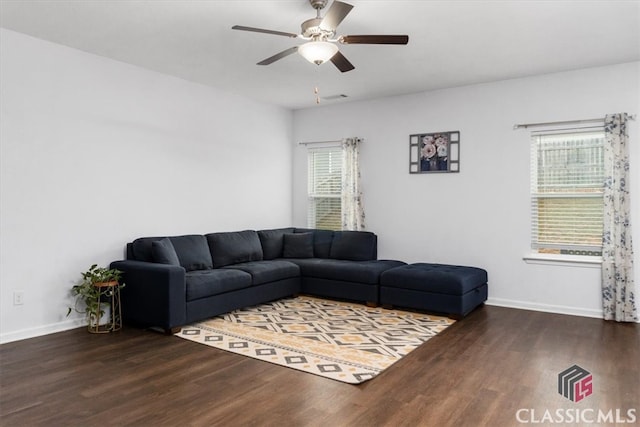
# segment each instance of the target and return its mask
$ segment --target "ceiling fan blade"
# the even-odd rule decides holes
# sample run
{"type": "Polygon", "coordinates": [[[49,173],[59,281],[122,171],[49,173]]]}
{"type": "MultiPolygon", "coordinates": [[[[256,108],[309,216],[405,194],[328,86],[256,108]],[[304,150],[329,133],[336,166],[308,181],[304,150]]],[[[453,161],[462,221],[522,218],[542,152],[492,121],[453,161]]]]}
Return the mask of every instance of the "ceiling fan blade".
{"type": "Polygon", "coordinates": [[[244,26],[234,25],[231,29],[238,30],[263,33],[284,36],[293,38],[297,38],[298,34],[289,33],[285,32],[277,31],[270,30],[244,26]]]}
{"type": "Polygon", "coordinates": [[[355,68],[345,56],[339,51],[329,60],[342,72],[347,72],[352,70],[355,68]]]}
{"type": "Polygon", "coordinates": [[[298,48],[297,46],[294,46],[268,58],[267,58],[262,61],[257,63],[257,65],[268,65],[274,62],[292,54],[297,52],[298,48]]]}
{"type": "Polygon", "coordinates": [[[330,7],[319,25],[322,29],[334,31],[337,27],[344,19],[346,17],[353,7],[352,5],[335,0],[330,7]]]}
{"type": "Polygon", "coordinates": [[[407,35],[346,35],[339,38],[340,43],[347,44],[389,44],[404,45],[408,44],[409,36],[407,35]]]}

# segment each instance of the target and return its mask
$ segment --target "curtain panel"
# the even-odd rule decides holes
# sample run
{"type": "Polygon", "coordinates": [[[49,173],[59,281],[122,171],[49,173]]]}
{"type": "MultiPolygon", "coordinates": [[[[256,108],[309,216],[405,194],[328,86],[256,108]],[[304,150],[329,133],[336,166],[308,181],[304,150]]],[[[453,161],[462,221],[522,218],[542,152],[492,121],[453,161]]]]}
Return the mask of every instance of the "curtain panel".
{"type": "Polygon", "coordinates": [[[633,322],[638,321],[638,313],[633,270],[633,255],[631,227],[631,217],[629,191],[629,164],[627,122],[628,117],[627,113],[606,115],[605,120],[605,132],[604,167],[605,171],[604,190],[604,208],[602,261],[602,291],[604,319],[625,322],[633,322]]]}
{"type": "Polygon", "coordinates": [[[364,211],[360,181],[359,151],[362,140],[358,138],[347,138],[342,140],[343,163],[342,164],[342,193],[341,200],[342,222],[342,229],[357,231],[364,229],[365,225],[364,223],[365,215],[364,211]]]}

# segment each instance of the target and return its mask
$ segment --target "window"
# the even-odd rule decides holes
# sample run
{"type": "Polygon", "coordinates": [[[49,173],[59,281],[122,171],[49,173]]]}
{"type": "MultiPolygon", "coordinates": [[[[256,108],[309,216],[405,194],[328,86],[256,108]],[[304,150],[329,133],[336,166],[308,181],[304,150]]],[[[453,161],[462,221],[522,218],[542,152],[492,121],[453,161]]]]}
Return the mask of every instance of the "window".
{"type": "Polygon", "coordinates": [[[604,132],[601,127],[581,130],[533,132],[532,136],[531,157],[532,248],[536,253],[601,256],[603,221],[603,192],[604,170],[603,166],[604,144],[604,132]]]}
{"type": "Polygon", "coordinates": [[[308,156],[308,227],[313,228],[337,230],[341,229],[341,203],[342,171],[342,150],[340,146],[331,146],[333,147],[313,148],[309,149],[308,156]]]}

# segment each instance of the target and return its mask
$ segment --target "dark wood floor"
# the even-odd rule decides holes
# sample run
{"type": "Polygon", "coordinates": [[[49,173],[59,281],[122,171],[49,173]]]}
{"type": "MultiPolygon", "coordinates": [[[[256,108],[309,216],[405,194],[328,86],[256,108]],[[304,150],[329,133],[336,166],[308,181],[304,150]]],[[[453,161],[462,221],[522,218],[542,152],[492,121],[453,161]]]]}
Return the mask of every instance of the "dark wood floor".
{"type": "Polygon", "coordinates": [[[484,306],[432,339],[372,380],[357,386],[345,384],[211,348],[175,337],[129,328],[107,335],[92,335],[81,329],[0,345],[0,424],[4,426],[102,426],[106,425],[147,426],[234,426],[261,425],[284,426],[501,426],[519,425],[516,415],[519,408],[521,417],[531,421],[540,420],[545,410],[590,409],[607,411],[621,409],[624,416],[633,408],[640,424],[640,325],[606,322],[601,320],[484,306]],[[593,373],[593,394],[577,404],[557,393],[557,373],[575,364],[593,373]]]}

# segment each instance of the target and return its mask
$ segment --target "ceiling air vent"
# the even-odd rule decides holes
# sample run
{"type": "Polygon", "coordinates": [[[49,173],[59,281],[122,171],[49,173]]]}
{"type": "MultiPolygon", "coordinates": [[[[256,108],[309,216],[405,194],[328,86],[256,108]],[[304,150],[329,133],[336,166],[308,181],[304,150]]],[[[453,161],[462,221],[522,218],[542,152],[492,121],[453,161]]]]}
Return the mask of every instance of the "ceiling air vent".
{"type": "Polygon", "coordinates": [[[333,95],[325,97],[322,97],[323,100],[334,100],[341,99],[349,97],[348,96],[344,94],[339,94],[337,95],[333,95]]]}

